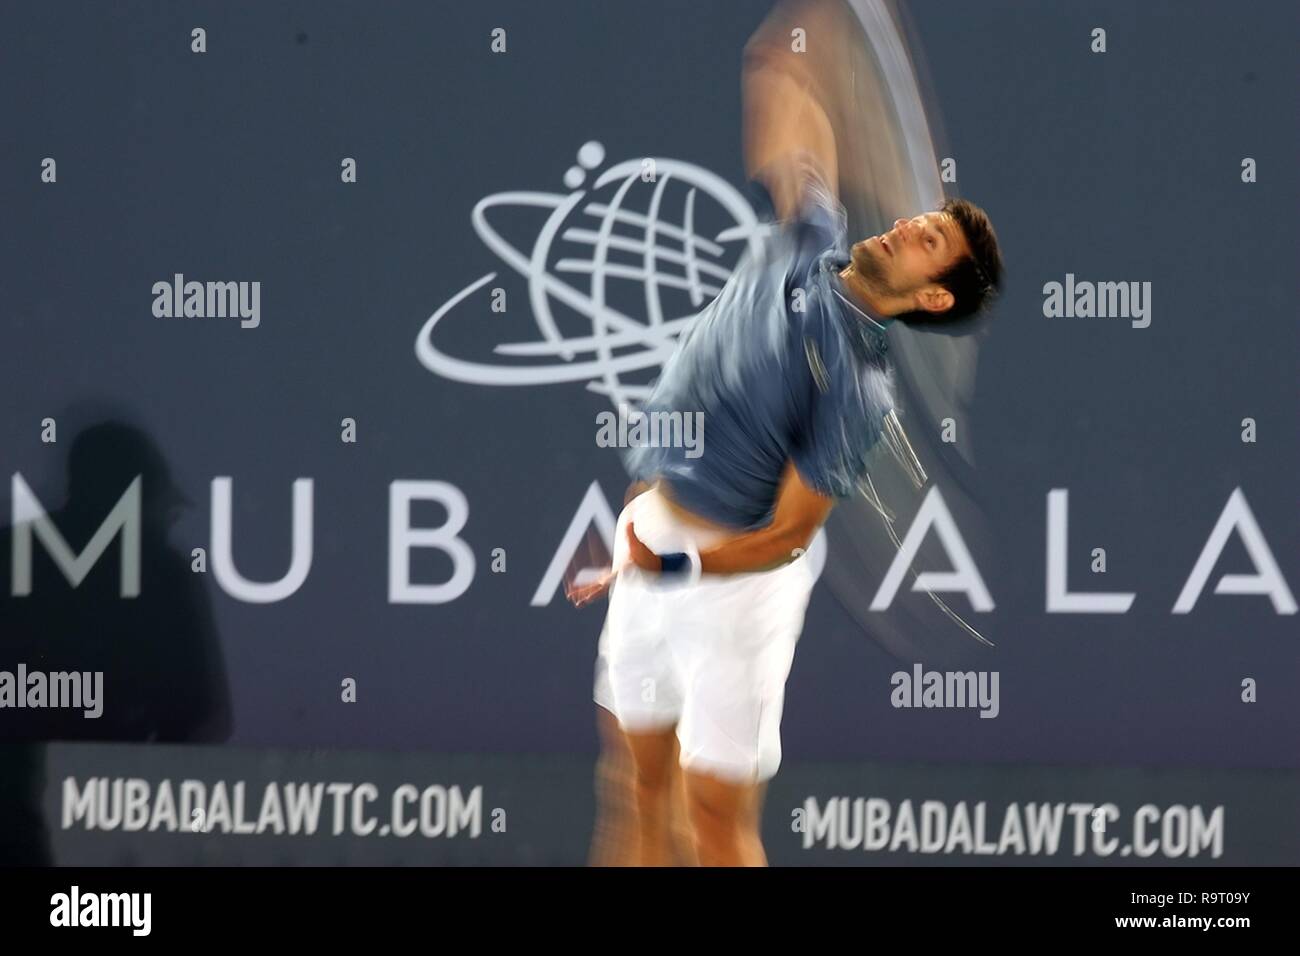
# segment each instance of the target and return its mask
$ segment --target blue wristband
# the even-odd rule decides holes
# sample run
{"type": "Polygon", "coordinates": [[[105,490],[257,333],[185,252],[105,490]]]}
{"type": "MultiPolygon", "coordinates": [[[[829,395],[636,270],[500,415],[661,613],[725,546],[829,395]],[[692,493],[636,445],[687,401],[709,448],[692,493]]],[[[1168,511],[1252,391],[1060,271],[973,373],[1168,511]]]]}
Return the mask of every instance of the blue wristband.
{"type": "Polygon", "coordinates": [[[661,573],[674,575],[689,571],[693,565],[687,554],[679,552],[659,555],[661,562],[661,573]]]}

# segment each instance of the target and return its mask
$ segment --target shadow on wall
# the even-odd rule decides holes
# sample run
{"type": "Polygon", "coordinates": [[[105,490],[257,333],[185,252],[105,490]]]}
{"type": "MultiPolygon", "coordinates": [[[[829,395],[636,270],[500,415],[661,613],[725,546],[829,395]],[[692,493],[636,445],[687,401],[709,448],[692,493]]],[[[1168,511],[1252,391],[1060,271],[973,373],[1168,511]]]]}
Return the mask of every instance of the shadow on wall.
{"type": "Polygon", "coordinates": [[[67,500],[61,509],[50,511],[43,531],[29,520],[0,530],[0,802],[0,865],[49,865],[52,861],[42,807],[46,741],[222,742],[231,734],[231,710],[226,672],[204,576],[191,571],[189,555],[168,542],[169,529],[189,502],[176,486],[161,451],[143,429],[118,421],[103,421],[81,430],[72,441],[67,460],[67,500]],[[134,564],[136,557],[124,552],[125,529],[119,529],[77,585],[70,578],[70,557],[82,554],[138,476],[140,481],[138,507],[127,504],[127,525],[138,527],[139,594],[123,597],[123,563],[134,564]],[[70,552],[58,560],[59,545],[44,542],[56,531],[70,552]],[[74,706],[51,706],[72,699],[71,687],[86,695],[74,706]],[[30,593],[15,594],[23,577],[30,581],[30,593]]]}

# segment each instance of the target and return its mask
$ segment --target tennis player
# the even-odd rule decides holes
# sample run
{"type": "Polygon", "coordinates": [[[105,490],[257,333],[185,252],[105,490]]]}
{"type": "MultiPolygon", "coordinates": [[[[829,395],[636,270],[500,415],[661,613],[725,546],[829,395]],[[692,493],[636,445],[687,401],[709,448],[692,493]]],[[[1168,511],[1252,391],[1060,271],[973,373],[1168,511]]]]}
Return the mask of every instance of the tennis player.
{"type": "Polygon", "coordinates": [[[668,804],[674,760],[680,760],[698,862],[702,865],[765,865],[758,812],[763,786],[776,772],[781,758],[780,727],[786,683],[814,579],[804,553],[837,499],[852,494],[894,401],[894,377],[888,358],[890,322],[939,322],[980,313],[1001,284],[1002,256],[987,214],[968,201],[949,199],[938,209],[895,221],[890,230],[847,247],[845,212],[838,199],[835,134],[797,52],[751,41],[744,60],[745,168],[777,226],[737,267],[719,295],[689,326],[642,410],[704,415],[704,453],[689,457],[683,447],[634,448],[627,459],[632,478],[647,489],[629,501],[619,517],[609,578],[569,592],[574,603],[585,604],[610,585],[604,652],[609,701],[635,761],[640,863],[654,865],[669,860],[668,804]]]}

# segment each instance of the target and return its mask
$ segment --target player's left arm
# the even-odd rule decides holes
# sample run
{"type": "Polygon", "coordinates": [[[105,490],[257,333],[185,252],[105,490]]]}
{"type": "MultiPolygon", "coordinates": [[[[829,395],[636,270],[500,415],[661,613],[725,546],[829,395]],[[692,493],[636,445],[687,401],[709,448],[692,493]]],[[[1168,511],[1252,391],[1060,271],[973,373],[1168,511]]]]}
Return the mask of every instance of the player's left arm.
{"type": "Polygon", "coordinates": [[[747,177],[763,181],[771,195],[777,220],[789,220],[797,215],[807,174],[805,166],[810,164],[833,195],[837,192],[837,158],[835,134],[811,74],[804,63],[807,54],[792,51],[787,19],[795,16],[800,24],[816,32],[817,7],[792,5],[778,7],[750,40],[744,51],[742,76],[744,153],[747,177]]]}
{"type": "MultiPolygon", "coordinates": [[[[779,486],[772,521],[763,528],[737,536],[716,547],[700,552],[700,570],[706,574],[730,574],[763,571],[789,563],[806,549],[832,508],[835,499],[815,491],[805,483],[792,462],[787,464],[779,486]]],[[[633,525],[629,524],[628,533],[631,560],[642,569],[656,572],[662,570],[662,559],[636,537],[633,525]]]]}

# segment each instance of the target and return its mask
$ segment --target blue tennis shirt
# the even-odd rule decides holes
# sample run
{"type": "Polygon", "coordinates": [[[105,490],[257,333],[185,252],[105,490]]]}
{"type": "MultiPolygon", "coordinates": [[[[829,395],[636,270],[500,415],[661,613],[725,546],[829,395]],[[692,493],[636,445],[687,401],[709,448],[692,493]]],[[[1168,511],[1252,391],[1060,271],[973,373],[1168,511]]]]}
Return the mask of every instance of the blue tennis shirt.
{"type": "MultiPolygon", "coordinates": [[[[805,171],[798,214],[746,252],[719,294],[684,332],[642,410],[652,416],[657,412],[702,413],[702,445],[688,455],[685,447],[634,446],[625,457],[629,473],[635,480],[664,480],[674,501],[708,521],[750,531],[770,522],[782,471],[791,459],[805,483],[826,496],[844,497],[852,493],[894,401],[893,373],[886,360],[888,320],[853,299],[838,274],[849,262],[845,211],[814,171],[805,171]]],[[[770,209],[772,201],[761,184],[753,183],[758,199],[770,209]]]]}

